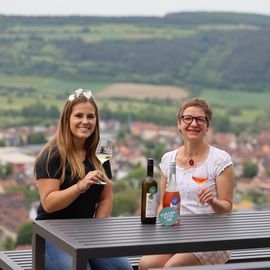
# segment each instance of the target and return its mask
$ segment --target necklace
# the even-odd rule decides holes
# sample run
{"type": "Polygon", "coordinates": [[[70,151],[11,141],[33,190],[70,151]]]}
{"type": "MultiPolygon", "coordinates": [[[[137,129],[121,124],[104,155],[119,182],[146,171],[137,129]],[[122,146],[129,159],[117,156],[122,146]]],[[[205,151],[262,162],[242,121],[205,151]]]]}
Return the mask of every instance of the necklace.
{"type": "MultiPolygon", "coordinates": [[[[189,158],[188,161],[188,163],[192,168],[195,163],[194,159],[193,158],[189,158]]],[[[179,150],[176,155],[176,159],[177,158],[179,154],[179,150]]],[[[186,159],[182,161],[184,162],[185,163],[186,163],[186,159]]]]}
{"type": "Polygon", "coordinates": [[[191,157],[191,160],[190,158],[188,162],[190,166],[193,166],[194,165],[194,161],[191,157]]]}

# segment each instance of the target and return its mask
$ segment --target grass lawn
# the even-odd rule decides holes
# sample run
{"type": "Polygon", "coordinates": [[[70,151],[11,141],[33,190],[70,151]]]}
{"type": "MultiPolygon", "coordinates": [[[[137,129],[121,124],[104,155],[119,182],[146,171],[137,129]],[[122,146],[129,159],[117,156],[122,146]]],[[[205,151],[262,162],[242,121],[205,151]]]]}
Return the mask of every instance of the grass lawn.
{"type": "Polygon", "coordinates": [[[218,90],[206,89],[201,92],[201,96],[205,98],[212,104],[224,106],[234,106],[242,108],[252,107],[258,109],[269,108],[270,102],[270,93],[262,93],[246,92],[242,91],[222,90],[224,91],[218,90]]]}

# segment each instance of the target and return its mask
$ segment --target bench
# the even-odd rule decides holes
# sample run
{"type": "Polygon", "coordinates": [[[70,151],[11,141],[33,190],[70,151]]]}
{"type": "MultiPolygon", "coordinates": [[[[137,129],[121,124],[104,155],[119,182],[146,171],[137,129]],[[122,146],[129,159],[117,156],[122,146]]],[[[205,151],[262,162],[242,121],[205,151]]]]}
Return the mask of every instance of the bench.
{"type": "Polygon", "coordinates": [[[5,270],[31,270],[32,268],[32,250],[15,250],[11,251],[1,251],[0,254],[0,269],[5,270]]]}
{"type": "MultiPolygon", "coordinates": [[[[13,250],[11,251],[0,251],[0,270],[32,270],[32,250],[13,250]]],[[[137,270],[140,259],[141,256],[130,256],[132,257],[128,257],[128,259],[134,270],[137,270]]]]}
{"type": "MultiPolygon", "coordinates": [[[[5,270],[32,270],[32,250],[15,250],[11,251],[0,251],[0,269],[5,270]]],[[[241,249],[232,251],[232,255],[230,259],[227,263],[234,263],[253,262],[270,260],[270,248],[258,248],[254,249],[241,249]]],[[[132,256],[128,258],[134,270],[137,270],[140,259],[141,256],[132,256]]]]}
{"type": "Polygon", "coordinates": [[[270,261],[257,261],[255,262],[233,263],[228,264],[212,265],[205,265],[189,266],[183,267],[165,268],[152,268],[149,270],[269,270],[270,262],[270,261]]]}

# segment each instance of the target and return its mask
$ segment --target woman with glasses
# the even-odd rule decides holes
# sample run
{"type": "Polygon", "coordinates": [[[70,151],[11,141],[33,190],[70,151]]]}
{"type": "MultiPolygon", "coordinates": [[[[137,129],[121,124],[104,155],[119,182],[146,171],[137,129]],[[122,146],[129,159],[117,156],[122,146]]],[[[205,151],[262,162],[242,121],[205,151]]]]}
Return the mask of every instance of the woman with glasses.
{"type": "MultiPolygon", "coordinates": [[[[37,219],[64,219],[87,218],[105,218],[111,216],[112,204],[112,192],[111,171],[109,161],[105,162],[102,166],[96,155],[96,149],[100,138],[98,109],[94,98],[90,90],[78,89],[69,97],[64,106],[59,122],[58,128],[54,137],[48,142],[37,156],[35,164],[35,170],[41,202],[39,206],[37,219]]],[[[45,270],[68,270],[72,269],[72,259],[70,255],[48,241],[45,241],[45,270]]],[[[115,258],[104,258],[90,259],[85,270],[132,270],[131,266],[126,258],[117,257],[115,258]]]]}
{"type": "MultiPolygon", "coordinates": [[[[183,103],[178,112],[177,125],[183,139],[183,144],[176,149],[164,154],[160,163],[161,173],[161,199],[159,211],[162,209],[162,201],[169,175],[170,161],[176,161],[176,176],[181,198],[180,215],[191,214],[214,213],[224,213],[232,211],[233,197],[234,175],[231,156],[228,153],[209,144],[205,138],[211,124],[212,116],[212,111],[206,100],[200,99],[190,99],[183,103]],[[198,163],[207,170],[206,182],[199,186],[194,180],[193,174],[198,163]]],[[[143,256],[141,260],[139,270],[146,270],[150,268],[164,268],[189,265],[212,264],[221,264],[229,260],[231,254],[230,251],[213,251],[209,252],[200,252],[143,256]]]]}

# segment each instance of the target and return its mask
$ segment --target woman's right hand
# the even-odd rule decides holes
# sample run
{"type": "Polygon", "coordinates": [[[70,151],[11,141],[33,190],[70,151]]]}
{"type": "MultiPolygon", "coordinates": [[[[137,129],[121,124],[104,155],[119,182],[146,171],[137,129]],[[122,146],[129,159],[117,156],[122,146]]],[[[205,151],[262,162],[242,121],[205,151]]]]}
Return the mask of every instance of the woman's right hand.
{"type": "Polygon", "coordinates": [[[91,171],[88,173],[86,175],[83,179],[78,182],[79,191],[84,192],[89,189],[91,185],[96,184],[100,184],[101,181],[105,181],[104,173],[99,170],[93,170],[95,171],[91,171]]]}

